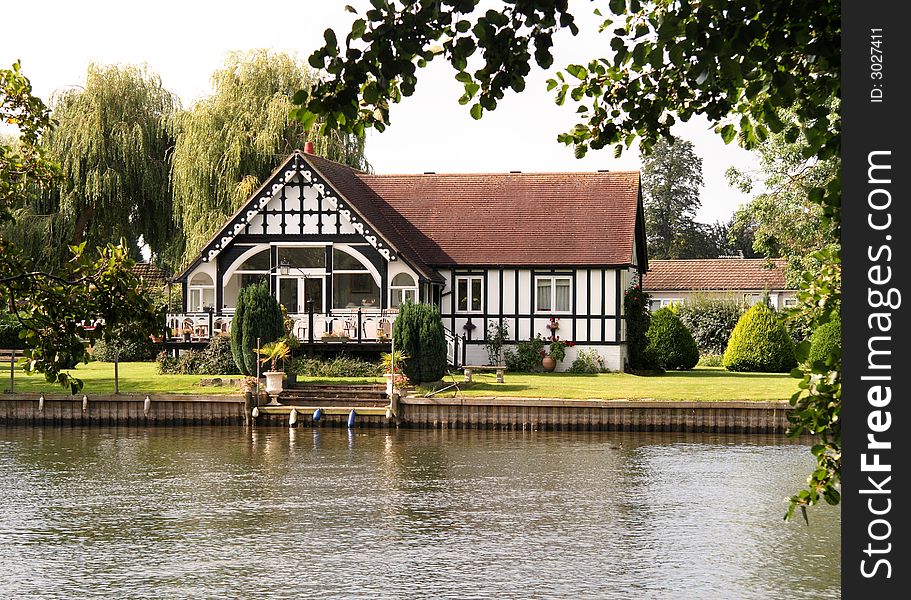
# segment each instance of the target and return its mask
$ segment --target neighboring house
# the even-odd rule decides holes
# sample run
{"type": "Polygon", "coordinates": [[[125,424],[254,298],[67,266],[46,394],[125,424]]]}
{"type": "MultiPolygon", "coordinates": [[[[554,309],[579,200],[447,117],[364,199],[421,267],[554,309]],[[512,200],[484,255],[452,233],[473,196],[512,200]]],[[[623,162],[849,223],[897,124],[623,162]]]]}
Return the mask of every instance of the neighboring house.
{"type": "Polygon", "coordinates": [[[169,272],[152,263],[146,262],[137,262],[132,269],[132,273],[143,280],[146,286],[155,288],[166,286],[170,281],[170,276],[169,272]]]}
{"type": "Polygon", "coordinates": [[[786,259],[761,259],[721,258],[714,259],[650,260],[648,273],[643,277],[643,290],[651,295],[651,306],[652,310],[674,303],[683,302],[697,294],[730,297],[751,305],[762,300],[763,296],[768,295],[770,305],[779,309],[796,305],[796,290],[788,289],[785,282],[786,259]]]}
{"type": "Polygon", "coordinates": [[[173,327],[189,324],[200,335],[228,329],[240,288],[264,279],[295,322],[294,333],[306,344],[320,344],[330,333],[347,335],[348,343],[373,344],[388,349],[388,334],[399,307],[405,300],[438,305],[450,345],[450,360],[467,364],[486,364],[485,332],[492,323],[507,325],[511,343],[540,335],[548,338],[550,317],[560,318],[558,336],[576,342],[559,368],[568,368],[580,348],[595,348],[613,371],[623,368],[626,349],[621,292],[648,268],[638,172],[372,175],[296,150],[203,248],[199,257],[176,279],[183,283],[185,314],[170,317],[173,327]]]}

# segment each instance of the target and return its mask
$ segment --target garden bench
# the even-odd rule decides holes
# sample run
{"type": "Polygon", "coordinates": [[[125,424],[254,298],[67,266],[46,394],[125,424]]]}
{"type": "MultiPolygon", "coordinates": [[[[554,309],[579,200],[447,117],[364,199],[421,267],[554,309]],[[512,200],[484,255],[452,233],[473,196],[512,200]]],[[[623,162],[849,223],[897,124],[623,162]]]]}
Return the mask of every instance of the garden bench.
{"type": "Polygon", "coordinates": [[[22,349],[0,349],[0,360],[8,359],[10,366],[10,387],[9,391],[10,393],[14,392],[14,385],[15,365],[17,360],[22,358],[24,354],[22,349]]]}
{"type": "Polygon", "coordinates": [[[464,382],[472,382],[472,375],[474,371],[496,371],[496,379],[497,383],[504,383],[504,375],[507,368],[503,365],[463,365],[462,367],[464,375],[464,382]]]}

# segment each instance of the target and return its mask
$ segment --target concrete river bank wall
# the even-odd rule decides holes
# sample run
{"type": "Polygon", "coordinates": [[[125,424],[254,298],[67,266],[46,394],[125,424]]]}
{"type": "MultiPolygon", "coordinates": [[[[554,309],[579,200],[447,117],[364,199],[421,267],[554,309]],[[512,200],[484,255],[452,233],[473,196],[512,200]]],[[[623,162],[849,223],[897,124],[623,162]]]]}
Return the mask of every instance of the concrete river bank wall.
{"type": "MultiPolygon", "coordinates": [[[[438,398],[404,397],[392,404],[391,419],[384,411],[366,410],[356,416],[355,426],[463,429],[695,432],[776,434],[785,432],[788,426],[787,413],[790,407],[786,402],[724,402],[593,400],[578,400],[527,398],[438,398]]],[[[262,411],[255,417],[251,416],[253,402],[238,395],[90,394],[74,396],[30,393],[0,396],[0,425],[63,426],[155,426],[164,425],[289,426],[291,407],[262,411]]],[[[321,426],[347,426],[348,411],[326,410],[319,422],[321,426]]],[[[303,409],[294,414],[295,427],[313,425],[312,411],[303,409]]]]}

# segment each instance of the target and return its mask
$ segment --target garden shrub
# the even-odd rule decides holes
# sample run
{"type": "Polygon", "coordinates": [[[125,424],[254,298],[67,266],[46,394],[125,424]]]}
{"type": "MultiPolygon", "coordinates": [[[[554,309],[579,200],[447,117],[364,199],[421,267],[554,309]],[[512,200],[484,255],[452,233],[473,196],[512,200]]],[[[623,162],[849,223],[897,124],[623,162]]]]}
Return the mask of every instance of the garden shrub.
{"type": "Polygon", "coordinates": [[[169,355],[166,351],[162,351],[157,354],[156,360],[157,372],[160,374],[179,374],[178,359],[169,355]]]}
{"type": "Polygon", "coordinates": [[[366,361],[343,354],[328,359],[316,357],[302,356],[294,358],[287,368],[288,372],[299,376],[320,377],[378,377],[383,375],[383,366],[378,362],[366,361]]]}
{"type": "Polygon", "coordinates": [[[229,337],[225,336],[215,336],[210,339],[206,348],[201,352],[200,363],[201,374],[226,375],[236,375],[240,373],[234,360],[229,337]]]}
{"type": "Polygon", "coordinates": [[[115,339],[107,341],[99,339],[94,342],[92,356],[96,360],[102,362],[124,362],[147,361],[154,359],[158,346],[149,337],[141,338],[115,339]]]}
{"type": "Polygon", "coordinates": [[[548,342],[541,337],[538,336],[527,341],[517,342],[515,349],[510,348],[504,349],[504,363],[509,371],[518,372],[530,372],[542,370],[541,366],[542,354],[548,342]]]}
{"type": "Polygon", "coordinates": [[[676,314],[690,331],[700,352],[704,354],[723,354],[727,346],[731,333],[746,309],[745,305],[732,297],[714,297],[698,295],[677,307],[676,314]]]}
{"type": "Polygon", "coordinates": [[[266,281],[244,287],[239,294],[231,329],[231,349],[236,366],[241,373],[248,376],[256,374],[258,358],[256,351],[258,337],[262,346],[279,339],[285,334],[284,323],[280,306],[269,291],[268,283],[266,281]]]}
{"type": "Polygon", "coordinates": [[[808,360],[811,365],[818,361],[825,362],[828,357],[832,354],[839,356],[841,351],[841,324],[840,319],[836,319],[817,328],[810,337],[810,347],[808,360]]]}
{"type": "Polygon", "coordinates": [[[790,336],[776,314],[770,307],[763,303],[758,303],[749,309],[739,320],[732,333],[723,358],[723,366],[732,371],[759,372],[787,372],[796,367],[795,348],[790,336]]]}
{"type": "Polygon", "coordinates": [[[200,351],[192,350],[182,352],[179,358],[170,357],[163,351],[158,354],[156,359],[158,374],[182,374],[201,375],[205,374],[218,375],[237,375],[239,372],[233,358],[229,338],[222,336],[215,336],[210,339],[207,347],[200,351]]]}
{"type": "Polygon", "coordinates": [[[19,334],[22,329],[21,324],[13,316],[6,314],[0,314],[0,348],[5,349],[25,349],[25,340],[19,338],[19,334]]]}
{"type": "Polygon", "coordinates": [[[723,364],[723,355],[719,354],[705,354],[701,355],[697,364],[700,366],[709,367],[721,367],[723,364]]]}
{"type": "Polygon", "coordinates": [[[428,304],[406,302],[400,308],[399,314],[394,324],[393,335],[395,347],[409,357],[404,363],[402,370],[408,379],[415,385],[441,380],[447,371],[447,348],[444,330],[438,309],[428,304]]]}
{"type": "Polygon", "coordinates": [[[584,374],[595,374],[607,371],[603,358],[595,349],[584,349],[578,351],[577,356],[568,371],[571,373],[584,374]]]}
{"type": "Polygon", "coordinates": [[[649,328],[646,334],[648,342],[647,353],[654,357],[658,367],[664,369],[689,370],[697,365],[699,358],[699,352],[693,336],[677,315],[669,309],[663,307],[652,314],[649,328]]]}
{"type": "Polygon", "coordinates": [[[634,370],[651,369],[655,368],[653,357],[647,352],[648,342],[646,336],[650,323],[650,314],[648,310],[650,295],[642,291],[641,285],[633,285],[624,292],[624,313],[626,317],[626,327],[627,359],[629,367],[634,370]]]}
{"type": "Polygon", "coordinates": [[[493,365],[498,365],[503,364],[503,355],[502,353],[503,347],[509,336],[508,325],[505,321],[501,324],[497,322],[492,322],[489,327],[485,339],[485,346],[488,356],[488,364],[493,365]]]}

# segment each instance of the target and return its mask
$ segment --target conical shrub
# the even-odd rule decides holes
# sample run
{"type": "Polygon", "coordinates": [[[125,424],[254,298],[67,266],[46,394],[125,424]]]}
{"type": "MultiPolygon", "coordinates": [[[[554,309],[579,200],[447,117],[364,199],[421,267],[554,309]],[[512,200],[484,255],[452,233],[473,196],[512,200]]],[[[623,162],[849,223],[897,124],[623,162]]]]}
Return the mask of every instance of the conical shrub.
{"type": "Polygon", "coordinates": [[[749,309],[738,321],[732,333],[723,357],[722,365],[730,371],[751,372],[787,372],[796,367],[795,349],[789,334],[774,312],[765,303],[758,303],[749,309]]]}
{"type": "Polygon", "coordinates": [[[280,307],[270,292],[266,281],[243,288],[239,295],[231,330],[231,349],[238,369],[245,375],[256,375],[258,358],[255,351],[258,337],[263,346],[278,339],[284,335],[284,325],[280,307]]]}
{"type": "Polygon", "coordinates": [[[646,355],[652,356],[660,368],[670,370],[689,370],[697,365],[699,358],[699,352],[695,341],[691,333],[676,314],[668,308],[662,308],[652,314],[649,327],[646,333],[648,344],[646,348],[646,355]]]}

